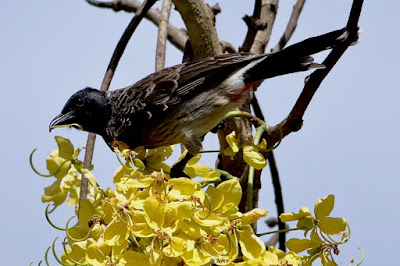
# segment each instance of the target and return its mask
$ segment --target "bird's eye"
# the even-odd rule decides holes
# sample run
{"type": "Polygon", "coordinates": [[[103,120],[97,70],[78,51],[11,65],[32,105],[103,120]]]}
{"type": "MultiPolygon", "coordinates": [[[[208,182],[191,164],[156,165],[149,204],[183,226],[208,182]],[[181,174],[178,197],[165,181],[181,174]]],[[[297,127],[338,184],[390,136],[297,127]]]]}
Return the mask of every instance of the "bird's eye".
{"type": "Polygon", "coordinates": [[[83,98],[77,98],[76,103],[77,106],[79,107],[83,106],[84,102],[83,98]]]}

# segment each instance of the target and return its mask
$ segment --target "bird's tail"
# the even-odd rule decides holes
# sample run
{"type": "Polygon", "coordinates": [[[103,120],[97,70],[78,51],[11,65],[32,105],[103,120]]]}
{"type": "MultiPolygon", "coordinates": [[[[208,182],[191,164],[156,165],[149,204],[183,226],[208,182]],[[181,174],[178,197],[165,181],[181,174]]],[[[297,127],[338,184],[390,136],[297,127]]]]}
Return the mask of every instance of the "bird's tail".
{"type": "Polygon", "coordinates": [[[278,52],[269,54],[265,59],[261,61],[254,67],[248,70],[244,75],[245,83],[250,83],[281,75],[297,72],[304,71],[315,68],[324,68],[325,66],[320,64],[314,63],[313,59],[310,55],[332,48],[336,45],[346,40],[348,36],[348,31],[345,29],[341,29],[322,35],[310,38],[290,46],[278,52]]]}

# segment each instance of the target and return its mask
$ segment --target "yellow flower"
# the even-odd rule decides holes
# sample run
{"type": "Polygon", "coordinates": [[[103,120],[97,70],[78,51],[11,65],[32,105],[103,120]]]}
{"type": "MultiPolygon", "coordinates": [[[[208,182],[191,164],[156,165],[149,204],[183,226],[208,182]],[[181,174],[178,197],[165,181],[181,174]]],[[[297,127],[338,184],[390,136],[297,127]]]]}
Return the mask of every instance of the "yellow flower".
{"type": "Polygon", "coordinates": [[[136,167],[140,171],[144,174],[150,174],[154,171],[159,171],[170,172],[170,167],[163,162],[171,156],[174,150],[174,145],[169,146],[161,147],[154,149],[144,149],[143,147],[139,147],[134,150],[126,149],[128,148],[118,148],[114,150],[126,159],[125,167],[130,168],[136,167]]]}
{"type": "Polygon", "coordinates": [[[57,206],[64,202],[69,194],[70,200],[66,203],[69,205],[77,204],[80,185],[80,178],[78,177],[78,173],[81,168],[83,163],[77,159],[80,149],[77,149],[74,153],[74,148],[70,141],[57,135],[55,138],[58,146],[58,150],[52,151],[49,158],[46,161],[48,172],[53,175],[56,179],[53,184],[45,188],[45,191],[42,197],[42,202],[53,202],[53,204],[57,206]]]}
{"type": "Polygon", "coordinates": [[[297,228],[304,230],[306,235],[309,230],[311,230],[310,239],[301,239],[293,238],[287,241],[285,244],[290,250],[296,253],[306,250],[311,256],[305,260],[310,263],[318,257],[321,258],[323,265],[336,265],[332,257],[332,252],[337,255],[338,251],[337,246],[347,241],[348,235],[346,231],[347,223],[344,218],[334,218],[329,216],[334,206],[334,195],[328,195],[328,196],[321,198],[316,202],[314,210],[315,217],[312,216],[309,210],[305,207],[300,210],[298,214],[292,213],[286,213],[281,215],[280,217],[283,222],[298,220],[297,228]],[[340,242],[334,241],[329,235],[339,234],[344,233],[340,242]],[[329,236],[324,236],[325,234],[329,236]]]}
{"type": "Polygon", "coordinates": [[[318,200],[315,205],[314,211],[318,226],[321,230],[323,232],[327,234],[339,234],[343,232],[346,228],[347,224],[346,219],[342,218],[338,218],[328,217],[332,210],[334,206],[334,195],[329,195],[325,197],[318,200]]]}
{"type": "Polygon", "coordinates": [[[229,147],[226,148],[223,152],[226,156],[230,156],[231,160],[235,159],[234,158],[234,157],[239,150],[239,141],[236,137],[235,131],[232,131],[231,133],[226,136],[226,142],[228,143],[229,147]]]}
{"type": "Polygon", "coordinates": [[[252,145],[244,145],[243,148],[243,158],[246,163],[258,170],[260,170],[264,168],[267,164],[267,163],[264,157],[260,152],[259,154],[258,148],[252,145]]]}
{"type": "MultiPolygon", "coordinates": [[[[201,154],[199,153],[190,160],[189,160],[184,169],[184,171],[188,176],[192,178],[196,177],[200,177],[208,181],[213,181],[217,180],[220,176],[220,173],[209,167],[204,165],[198,164],[197,163],[200,159],[201,158],[201,154]]],[[[180,157],[178,160],[179,161],[184,158],[187,153],[187,149],[180,157]]]]}

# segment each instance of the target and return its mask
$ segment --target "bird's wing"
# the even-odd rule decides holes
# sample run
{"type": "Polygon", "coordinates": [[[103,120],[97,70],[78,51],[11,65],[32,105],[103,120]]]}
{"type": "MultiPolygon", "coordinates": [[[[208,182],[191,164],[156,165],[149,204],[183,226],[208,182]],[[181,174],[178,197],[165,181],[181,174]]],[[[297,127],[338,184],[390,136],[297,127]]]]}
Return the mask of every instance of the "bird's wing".
{"type": "Polygon", "coordinates": [[[185,96],[189,97],[189,93],[195,95],[216,86],[244,66],[261,57],[265,57],[265,55],[257,55],[246,53],[238,53],[234,54],[226,54],[170,67],[154,73],[148,76],[134,84],[125,88],[111,92],[112,94],[112,104],[117,107],[120,115],[130,115],[139,112],[153,112],[154,108],[165,110],[170,106],[179,103],[185,96]]]}

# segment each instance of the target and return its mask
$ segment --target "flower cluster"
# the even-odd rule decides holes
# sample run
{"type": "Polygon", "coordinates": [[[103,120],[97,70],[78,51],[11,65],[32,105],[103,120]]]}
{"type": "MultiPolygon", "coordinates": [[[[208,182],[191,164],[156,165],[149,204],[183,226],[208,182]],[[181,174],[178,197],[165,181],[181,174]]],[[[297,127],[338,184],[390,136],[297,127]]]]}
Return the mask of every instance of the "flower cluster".
{"type": "Polygon", "coordinates": [[[332,252],[337,256],[339,252],[338,245],[342,244],[348,241],[349,237],[348,225],[345,218],[341,218],[329,217],[330,214],[334,206],[334,195],[329,195],[318,200],[315,205],[314,211],[315,217],[312,215],[307,207],[300,208],[299,213],[285,213],[280,216],[281,221],[285,222],[292,221],[298,221],[296,227],[301,230],[305,231],[305,235],[310,234],[310,239],[301,239],[293,238],[287,241],[285,244],[290,250],[297,253],[305,250],[309,253],[308,260],[310,263],[317,258],[321,258],[323,265],[336,265],[332,256],[332,252]],[[341,238],[338,242],[332,239],[331,235],[341,235],[341,238]]]}
{"type": "Polygon", "coordinates": [[[311,232],[311,239],[291,239],[286,244],[291,251],[287,253],[273,247],[266,248],[265,243],[254,233],[252,224],[268,214],[266,210],[254,209],[242,214],[238,208],[242,195],[242,190],[238,180],[234,178],[221,182],[219,172],[206,166],[196,164],[200,157],[192,158],[185,170],[191,177],[200,176],[205,182],[197,182],[188,178],[169,178],[170,167],[164,161],[173,153],[173,146],[150,150],[141,149],[133,151],[125,148],[116,142],[116,150],[120,157],[121,165],[114,174],[115,189],[102,190],[89,170],[82,168],[82,162],[77,159],[80,149],[75,150],[69,140],[56,136],[59,149],[52,152],[46,163],[51,176],[55,177],[54,183],[45,189],[45,193],[42,198],[43,202],[52,202],[56,206],[66,201],[70,205],[74,205],[79,221],[75,226],[65,229],[64,252],[61,258],[55,258],[63,265],[148,265],[207,265],[211,263],[219,265],[309,265],[317,256],[331,266],[330,251],[335,252],[338,243],[326,243],[325,235],[343,233],[347,225],[344,219],[327,217],[333,207],[333,195],[320,200],[315,206],[315,219],[306,208],[301,209],[299,214],[283,214],[280,218],[284,221],[298,220],[297,228],[311,232]],[[89,180],[88,198],[78,201],[79,190],[82,176],[89,180]],[[308,249],[310,256],[300,256],[295,253],[308,249]],[[216,181],[220,181],[217,186],[205,185],[216,181]]]}

